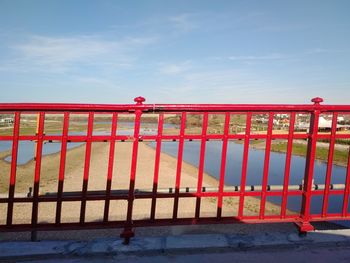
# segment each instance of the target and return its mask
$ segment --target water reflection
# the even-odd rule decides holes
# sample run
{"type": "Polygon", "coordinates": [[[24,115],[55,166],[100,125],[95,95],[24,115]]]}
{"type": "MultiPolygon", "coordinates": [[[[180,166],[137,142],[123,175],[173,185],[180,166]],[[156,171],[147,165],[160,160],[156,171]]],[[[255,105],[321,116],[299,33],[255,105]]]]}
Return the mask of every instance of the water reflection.
{"type": "MultiPolygon", "coordinates": [[[[243,154],[243,144],[236,143],[231,141],[228,145],[226,170],[225,177],[225,185],[240,185],[243,154]]],[[[247,177],[247,185],[261,185],[263,176],[265,152],[264,150],[255,149],[250,147],[249,151],[247,177]]],[[[205,172],[216,178],[220,176],[221,153],[222,149],[222,142],[214,141],[206,142],[206,147],[205,172]]],[[[283,153],[271,152],[269,169],[268,184],[275,185],[283,185],[286,154],[283,153]]],[[[304,173],[306,158],[293,155],[291,159],[290,181],[289,185],[297,185],[302,184],[304,173]]],[[[198,167],[199,160],[200,142],[194,141],[186,143],[186,151],[184,151],[183,160],[198,167]]],[[[314,170],[314,182],[317,184],[324,184],[327,168],[327,164],[316,160],[314,170]]],[[[345,184],[346,174],[346,168],[337,165],[333,165],[332,169],[331,184],[345,184]]],[[[343,200],[343,195],[335,195],[329,197],[329,206],[328,213],[340,213],[343,200]]],[[[175,157],[178,151],[177,144],[170,142],[162,142],[162,151],[175,157]]],[[[323,198],[322,196],[312,197],[311,208],[311,213],[321,213],[323,198]]],[[[300,197],[295,198],[288,198],[287,209],[294,211],[300,211],[300,197]]],[[[269,197],[269,201],[277,204],[281,204],[281,197],[269,197]]],[[[155,148],[155,142],[150,145],[155,148]]]]}

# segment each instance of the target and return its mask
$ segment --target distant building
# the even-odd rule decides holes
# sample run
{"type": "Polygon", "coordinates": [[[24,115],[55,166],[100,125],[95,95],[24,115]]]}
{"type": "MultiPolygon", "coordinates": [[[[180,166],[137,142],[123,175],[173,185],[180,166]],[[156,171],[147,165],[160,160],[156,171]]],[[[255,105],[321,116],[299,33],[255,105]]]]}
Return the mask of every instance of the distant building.
{"type": "Polygon", "coordinates": [[[1,118],[0,121],[0,125],[3,126],[8,125],[12,125],[14,123],[14,119],[10,117],[5,117],[7,118],[1,118]]]}

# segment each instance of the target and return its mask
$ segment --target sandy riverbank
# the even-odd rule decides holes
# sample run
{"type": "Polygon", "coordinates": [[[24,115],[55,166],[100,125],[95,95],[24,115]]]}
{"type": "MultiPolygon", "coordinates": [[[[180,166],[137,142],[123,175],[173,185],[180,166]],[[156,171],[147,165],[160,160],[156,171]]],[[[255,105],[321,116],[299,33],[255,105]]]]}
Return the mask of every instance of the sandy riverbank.
{"type": "MultiPolygon", "coordinates": [[[[105,190],[106,182],[109,148],[109,143],[93,143],[91,157],[88,190],[105,190]]],[[[84,168],[85,145],[67,151],[64,191],[81,191],[84,168]]],[[[128,189],[132,149],[132,143],[126,142],[116,142],[112,189],[128,189]]],[[[141,189],[151,189],[153,184],[155,150],[144,143],[140,143],[135,187],[141,189]]],[[[60,153],[43,156],[42,162],[40,188],[42,194],[57,191],[60,153]]],[[[174,157],[161,152],[161,158],[158,188],[165,188],[174,187],[176,175],[177,161],[174,157]]],[[[26,164],[18,166],[17,173],[16,193],[26,193],[32,184],[34,175],[35,165],[34,160],[26,164]]],[[[181,187],[197,187],[198,169],[184,161],[182,165],[181,187]]],[[[62,209],[62,222],[78,222],[80,213],[80,202],[64,202],[62,209]]],[[[86,221],[102,221],[104,201],[87,201],[86,221]]],[[[31,204],[16,204],[14,208],[14,223],[29,223],[31,219],[31,204]]],[[[157,199],[156,218],[170,218],[173,210],[173,199],[157,199]]],[[[39,203],[39,222],[54,222],[55,214],[55,203],[39,203]]],[[[134,207],[133,219],[149,218],[151,200],[135,200],[134,207]]],[[[195,209],[195,198],[180,198],[178,217],[193,217],[195,209]]],[[[125,219],[127,205],[126,201],[111,201],[110,212],[110,220],[118,220],[125,219]]],[[[217,198],[203,198],[201,205],[201,216],[215,216],[217,208],[217,198]]],[[[0,185],[3,193],[7,193],[10,170],[10,164],[0,159],[0,185]]],[[[237,216],[238,198],[225,198],[222,211],[223,216],[237,216]]],[[[244,215],[254,215],[259,213],[260,199],[246,198],[244,215]]],[[[203,186],[218,187],[218,180],[207,174],[203,174],[203,186]]],[[[266,214],[278,214],[280,210],[278,206],[269,203],[266,208],[266,214]]],[[[5,222],[7,208],[5,204],[0,204],[0,225],[5,222]]]]}

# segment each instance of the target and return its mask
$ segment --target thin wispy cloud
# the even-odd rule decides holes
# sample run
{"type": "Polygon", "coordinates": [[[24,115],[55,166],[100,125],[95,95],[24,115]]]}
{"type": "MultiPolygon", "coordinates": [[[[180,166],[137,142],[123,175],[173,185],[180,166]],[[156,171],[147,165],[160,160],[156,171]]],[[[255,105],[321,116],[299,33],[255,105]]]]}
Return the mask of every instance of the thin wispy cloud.
{"type": "Polygon", "coordinates": [[[185,73],[178,77],[177,76],[177,81],[166,83],[158,90],[160,96],[166,98],[170,92],[172,95],[171,100],[175,101],[181,98],[186,102],[214,102],[210,100],[237,102],[237,95],[261,93],[265,90],[266,84],[264,79],[258,79],[254,76],[251,76],[249,72],[241,70],[218,70],[214,71],[202,70],[197,70],[193,69],[191,72],[185,73]],[[198,98],[202,98],[199,101],[198,98]]]}
{"type": "Polygon", "coordinates": [[[270,55],[265,55],[257,56],[253,55],[245,56],[229,56],[228,58],[229,60],[246,61],[266,60],[279,60],[288,58],[288,56],[280,54],[268,54],[270,55]]]}
{"type": "Polygon", "coordinates": [[[191,70],[192,64],[190,60],[183,62],[179,63],[165,64],[161,66],[159,70],[162,74],[171,75],[177,75],[181,73],[187,72],[190,68],[191,70]]]}
{"type": "Polygon", "coordinates": [[[18,94],[23,94],[23,100],[45,101],[51,98],[50,89],[63,91],[53,97],[56,101],[87,102],[125,102],[132,96],[143,95],[153,101],[164,102],[171,100],[175,103],[190,102],[239,102],[246,98],[245,102],[272,102],[285,96],[285,102],[292,100],[302,102],[309,101],[311,94],[310,87],[318,87],[312,93],[332,87],[327,97],[338,93],[337,102],[346,101],[350,95],[349,80],[349,65],[350,57],[348,4],[340,3],[336,5],[329,3],[319,5],[316,1],[279,3],[270,1],[252,5],[243,1],[222,1],[219,5],[213,1],[190,1],[182,6],[174,2],[150,1],[135,9],[135,3],[111,1],[105,4],[95,1],[88,5],[82,0],[76,0],[80,4],[72,4],[68,0],[52,13],[52,4],[32,3],[29,11],[17,13],[18,5],[9,0],[8,9],[0,7],[0,84],[8,101],[18,101],[18,94]]]}
{"type": "Polygon", "coordinates": [[[322,54],[333,53],[342,53],[349,52],[350,50],[349,48],[349,50],[341,49],[334,49],[322,48],[316,47],[318,48],[313,48],[306,51],[305,52],[306,55],[322,54]]]}
{"type": "Polygon", "coordinates": [[[257,28],[258,31],[273,32],[279,32],[298,31],[307,30],[311,28],[311,27],[312,26],[303,24],[304,25],[298,24],[275,24],[267,23],[264,25],[259,25],[257,28]]]}
{"type": "MultiPolygon", "coordinates": [[[[69,37],[52,37],[35,35],[30,37],[25,41],[20,44],[15,45],[11,47],[14,58],[9,61],[10,67],[5,67],[9,70],[29,70],[52,71],[63,72],[68,71],[77,67],[92,66],[99,66],[127,68],[131,66],[136,57],[137,50],[156,42],[156,38],[148,37],[128,37],[121,39],[114,39],[107,36],[94,35],[86,36],[88,35],[69,37]]],[[[0,69],[2,68],[0,63],[0,69]]]]}
{"type": "Polygon", "coordinates": [[[184,32],[189,32],[199,27],[198,22],[196,22],[194,18],[195,18],[196,15],[187,13],[183,13],[185,14],[181,14],[174,16],[172,16],[168,18],[169,21],[175,29],[184,32]]]}

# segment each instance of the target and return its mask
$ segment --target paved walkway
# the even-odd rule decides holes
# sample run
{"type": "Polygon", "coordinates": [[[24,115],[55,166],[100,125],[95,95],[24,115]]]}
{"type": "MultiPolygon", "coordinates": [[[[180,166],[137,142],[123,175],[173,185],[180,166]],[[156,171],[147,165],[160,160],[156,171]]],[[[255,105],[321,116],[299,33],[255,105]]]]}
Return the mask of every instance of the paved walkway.
{"type": "Polygon", "coordinates": [[[131,262],[196,262],[200,259],[202,263],[207,262],[269,262],[279,261],[288,262],[312,262],[316,259],[320,262],[350,262],[350,228],[340,230],[320,230],[310,233],[305,237],[300,237],[296,232],[292,233],[275,232],[271,233],[263,232],[252,234],[206,234],[152,237],[140,237],[132,239],[131,244],[127,246],[123,245],[121,239],[110,238],[96,239],[89,241],[74,241],[8,242],[0,242],[0,262],[94,262],[131,262]]]}
{"type": "Polygon", "coordinates": [[[97,263],[101,262],[108,263],[116,262],[121,263],[160,263],[164,262],[169,263],[192,263],[196,262],[207,263],[218,263],[231,262],[247,263],[251,262],[268,263],[274,262],[295,263],[308,263],[312,262],[323,263],[333,262],[342,263],[346,263],[350,262],[350,247],[324,248],[325,247],[308,249],[306,246],[302,248],[282,249],[277,250],[251,251],[218,252],[208,253],[199,252],[195,253],[173,254],[145,255],[128,255],[106,256],[90,257],[70,258],[48,259],[41,260],[17,261],[15,262],[22,262],[31,263],[35,262],[40,263],[97,263]]]}

